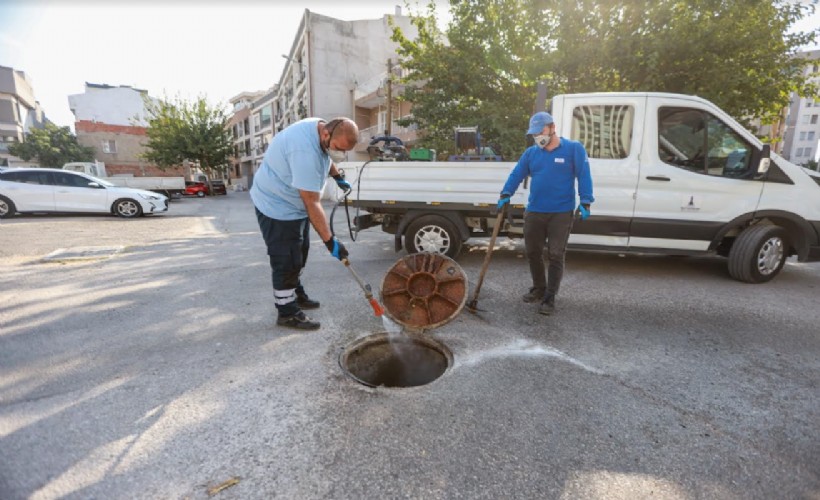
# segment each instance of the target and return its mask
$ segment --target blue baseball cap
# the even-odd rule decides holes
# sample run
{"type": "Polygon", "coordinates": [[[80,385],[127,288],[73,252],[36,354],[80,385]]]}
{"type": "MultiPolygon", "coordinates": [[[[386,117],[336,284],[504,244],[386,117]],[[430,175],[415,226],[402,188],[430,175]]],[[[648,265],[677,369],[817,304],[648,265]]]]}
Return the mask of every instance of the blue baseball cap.
{"type": "Polygon", "coordinates": [[[533,115],[530,119],[529,124],[529,128],[526,134],[537,134],[541,132],[545,126],[549,125],[554,123],[553,117],[549,113],[545,112],[538,112],[533,115]]]}

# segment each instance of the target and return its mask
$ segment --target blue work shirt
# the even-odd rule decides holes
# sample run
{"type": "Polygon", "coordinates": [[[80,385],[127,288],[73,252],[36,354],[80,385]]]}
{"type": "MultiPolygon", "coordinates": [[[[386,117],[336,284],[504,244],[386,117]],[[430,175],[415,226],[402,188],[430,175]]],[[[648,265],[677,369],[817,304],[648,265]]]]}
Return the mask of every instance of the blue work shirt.
{"type": "Polygon", "coordinates": [[[250,196],[256,208],[268,217],[279,220],[294,220],[308,217],[306,209],[298,191],[321,192],[328,177],[330,166],[330,158],[320,147],[318,128],[319,118],[307,118],[291,125],[275,136],[269,145],[259,169],[254,176],[250,196]]]}
{"type": "Polygon", "coordinates": [[[526,176],[531,176],[530,191],[527,210],[531,212],[548,213],[568,212],[576,209],[576,178],[581,204],[591,204],[594,200],[589,163],[586,151],[580,142],[559,137],[559,145],[551,152],[534,145],[527,149],[511,172],[501,192],[513,195],[526,176]]]}

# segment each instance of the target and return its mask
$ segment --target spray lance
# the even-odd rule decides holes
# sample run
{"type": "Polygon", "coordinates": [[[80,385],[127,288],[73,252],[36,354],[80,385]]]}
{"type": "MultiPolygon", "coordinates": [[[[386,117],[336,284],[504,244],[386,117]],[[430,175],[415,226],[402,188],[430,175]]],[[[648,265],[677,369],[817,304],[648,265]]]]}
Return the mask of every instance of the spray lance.
{"type": "Polygon", "coordinates": [[[384,314],[384,310],[377,300],[373,297],[371,285],[363,281],[350,264],[349,260],[346,258],[341,261],[349,269],[352,275],[362,289],[374,312],[375,316],[380,317],[384,314]]]}

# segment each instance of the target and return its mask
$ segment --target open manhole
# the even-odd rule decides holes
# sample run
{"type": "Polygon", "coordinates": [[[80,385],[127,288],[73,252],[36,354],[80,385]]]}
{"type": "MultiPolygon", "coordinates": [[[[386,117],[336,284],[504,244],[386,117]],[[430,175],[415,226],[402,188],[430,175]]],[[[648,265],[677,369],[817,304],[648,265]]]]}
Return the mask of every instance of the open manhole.
{"type": "Polygon", "coordinates": [[[339,362],[343,371],[359,383],[372,387],[380,386],[397,388],[421,386],[436,380],[452,365],[452,353],[443,344],[426,337],[422,338],[400,334],[391,334],[381,333],[359,339],[347,347],[340,355],[339,362]]]}

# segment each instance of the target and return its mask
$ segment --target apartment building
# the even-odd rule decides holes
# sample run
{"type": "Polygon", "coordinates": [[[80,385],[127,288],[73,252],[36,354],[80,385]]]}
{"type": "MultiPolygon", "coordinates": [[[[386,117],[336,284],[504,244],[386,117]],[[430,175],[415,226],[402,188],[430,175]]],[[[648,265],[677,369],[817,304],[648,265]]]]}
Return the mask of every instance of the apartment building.
{"type": "Polygon", "coordinates": [[[243,92],[233,97],[229,101],[233,107],[233,112],[227,126],[230,128],[234,146],[234,155],[232,160],[230,176],[231,183],[235,185],[241,185],[245,188],[250,188],[254,171],[254,164],[257,153],[254,146],[254,131],[252,127],[252,116],[255,102],[264,96],[270,93],[270,91],[257,91],[253,92],[243,92]]]}
{"type": "Polygon", "coordinates": [[[75,117],[75,130],[79,144],[94,148],[95,159],[104,162],[109,175],[158,176],[184,176],[184,169],[180,167],[162,170],[157,166],[140,158],[145,151],[147,122],[144,98],[149,98],[147,91],[123,85],[117,86],[90,83],[86,82],[84,94],[68,95],[70,109],[75,117]]]}
{"type": "MultiPolygon", "coordinates": [[[[820,101],[809,98],[803,98],[793,93],[785,122],[786,124],[781,155],[795,164],[804,165],[811,161],[817,161],[820,157],[820,101]]],[[[808,59],[804,71],[806,76],[810,77],[813,82],[820,83],[820,50],[800,52],[798,56],[808,59]]]]}
{"type": "Polygon", "coordinates": [[[39,166],[35,160],[27,161],[11,155],[8,149],[10,144],[23,142],[27,133],[34,128],[43,128],[48,121],[38,101],[35,100],[32,82],[25,72],[4,66],[0,66],[0,166],[22,167],[31,166],[39,166]]]}
{"type": "MultiPolygon", "coordinates": [[[[398,68],[397,44],[391,40],[393,25],[398,26],[411,40],[417,36],[417,30],[412,24],[409,16],[402,15],[400,7],[396,7],[394,14],[371,20],[344,21],[305,10],[289,54],[283,55],[287,62],[280,79],[275,118],[277,131],[298,120],[308,116],[316,116],[328,119],[338,116],[352,117],[364,132],[355,152],[364,157],[369,137],[385,127],[387,101],[384,84],[388,65],[398,68]]],[[[401,109],[394,101],[395,110],[394,120],[403,115],[401,109]]]]}

